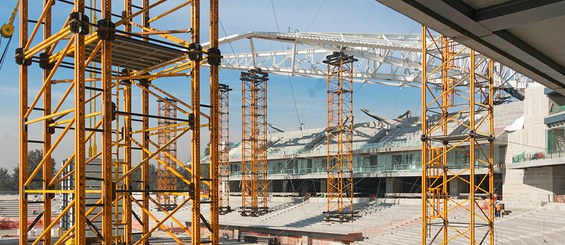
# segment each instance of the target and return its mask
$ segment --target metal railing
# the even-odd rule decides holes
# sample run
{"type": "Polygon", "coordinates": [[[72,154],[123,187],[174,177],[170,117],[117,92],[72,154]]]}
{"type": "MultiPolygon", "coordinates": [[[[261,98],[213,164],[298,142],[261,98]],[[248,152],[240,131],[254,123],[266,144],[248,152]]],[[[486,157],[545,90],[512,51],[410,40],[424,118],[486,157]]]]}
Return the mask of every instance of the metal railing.
{"type": "Polygon", "coordinates": [[[524,152],[520,154],[516,155],[512,157],[512,163],[516,163],[528,161],[533,161],[538,160],[549,159],[564,158],[565,156],[565,152],[560,151],[558,152],[545,152],[541,151],[541,152],[528,153],[524,152]]]}

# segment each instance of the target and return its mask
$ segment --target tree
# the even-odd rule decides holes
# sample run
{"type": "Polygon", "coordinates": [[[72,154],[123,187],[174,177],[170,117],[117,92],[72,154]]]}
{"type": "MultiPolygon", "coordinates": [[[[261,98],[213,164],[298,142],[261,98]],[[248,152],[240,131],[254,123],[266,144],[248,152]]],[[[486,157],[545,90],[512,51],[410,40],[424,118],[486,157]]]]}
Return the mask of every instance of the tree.
{"type": "MultiPolygon", "coordinates": [[[[7,191],[15,191],[19,190],[19,164],[12,169],[12,174],[9,174],[8,170],[4,168],[0,168],[0,190],[7,191]]],[[[36,149],[28,152],[28,174],[31,174],[39,164],[43,158],[43,154],[42,150],[36,149]]],[[[32,181],[28,188],[29,189],[41,189],[43,184],[43,169],[41,168],[32,181]]],[[[50,163],[52,164],[53,174],[56,172],[55,165],[55,160],[51,159],[50,163]]]]}
{"type": "Polygon", "coordinates": [[[2,167],[1,169],[0,167],[0,190],[9,190],[13,187],[9,186],[11,185],[10,180],[10,175],[8,171],[8,169],[2,167]]]}

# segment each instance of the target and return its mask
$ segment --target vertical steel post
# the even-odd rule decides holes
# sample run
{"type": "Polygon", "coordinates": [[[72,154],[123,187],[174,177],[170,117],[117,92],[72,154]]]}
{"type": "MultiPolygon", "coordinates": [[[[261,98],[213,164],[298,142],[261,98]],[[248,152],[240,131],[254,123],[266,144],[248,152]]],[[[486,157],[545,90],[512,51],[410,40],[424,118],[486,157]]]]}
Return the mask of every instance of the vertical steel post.
{"type": "MultiPolygon", "coordinates": [[[[475,148],[477,143],[476,139],[476,135],[470,135],[469,146],[469,166],[470,170],[469,183],[470,186],[469,191],[469,218],[470,240],[470,244],[476,244],[475,241],[476,237],[475,236],[475,205],[476,207],[475,198],[476,187],[475,184],[475,148]]],[[[475,74],[476,70],[475,51],[471,49],[470,53],[470,57],[469,92],[469,101],[470,105],[469,112],[469,121],[470,130],[475,131],[476,134],[475,115],[475,110],[476,106],[475,101],[475,93],[476,79],[475,74]]]]}
{"type": "Polygon", "coordinates": [[[421,74],[422,79],[421,92],[421,103],[422,107],[421,114],[421,130],[422,134],[421,153],[421,176],[421,209],[422,207],[421,216],[421,239],[422,245],[427,245],[427,226],[428,222],[427,217],[428,208],[427,201],[427,187],[428,189],[427,170],[428,148],[427,146],[428,142],[424,138],[427,131],[427,126],[428,122],[426,117],[427,113],[427,55],[427,28],[422,25],[421,36],[422,47],[421,56],[422,71],[421,74]]]}
{"type": "MultiPolygon", "coordinates": [[[[75,218],[74,240],[75,244],[86,244],[86,221],[85,208],[86,200],[85,195],[86,179],[85,162],[86,158],[85,141],[85,57],[85,34],[75,33],[74,54],[75,67],[74,71],[75,99],[74,115],[75,119],[74,125],[75,133],[74,146],[75,144],[75,157],[74,161],[75,169],[75,188],[74,192],[75,204],[74,214],[75,218]]],[[[84,13],[85,5],[83,0],[75,0],[74,12],[84,13]]]]}
{"type": "MultiPolygon", "coordinates": [[[[132,205],[131,194],[126,192],[127,193],[121,193],[122,199],[122,219],[125,224],[124,227],[124,243],[129,244],[132,242],[132,205]]],[[[131,138],[132,124],[131,115],[124,115],[124,143],[126,146],[124,150],[124,160],[123,173],[127,172],[131,169],[132,163],[132,148],[131,150],[132,143],[131,138]]],[[[130,80],[122,80],[124,87],[124,108],[125,112],[132,112],[132,85],[130,80]]],[[[132,14],[132,4],[131,0],[124,0],[124,10],[123,14],[125,18],[132,14]]],[[[130,190],[132,186],[132,178],[128,176],[124,181],[123,185],[123,189],[130,190]]],[[[131,23],[127,22],[124,25],[124,31],[131,32],[131,23]]],[[[124,73],[129,73],[127,69],[124,73]]],[[[128,75],[130,74],[123,74],[128,75]]]]}
{"type": "MultiPolygon", "coordinates": [[[[45,120],[43,130],[43,150],[44,158],[49,159],[49,162],[43,165],[43,189],[47,190],[51,189],[49,185],[51,179],[53,168],[52,170],[53,165],[51,161],[51,154],[47,154],[51,146],[52,136],[50,126],[49,127],[50,120],[45,120]]],[[[43,82],[45,85],[43,96],[43,115],[46,116],[51,114],[52,88],[50,80],[47,80],[51,69],[44,69],[43,74],[43,82]]],[[[54,194],[50,193],[43,193],[43,211],[44,209],[43,218],[43,229],[48,230],[51,223],[52,207],[52,203],[51,201],[54,194]]],[[[43,0],[43,7],[45,11],[43,30],[43,36],[45,40],[51,36],[52,26],[52,17],[51,4],[49,4],[49,0],[43,0]]],[[[51,245],[51,232],[45,234],[44,238],[44,245],[51,245]]],[[[43,52],[50,53],[51,46],[47,46],[43,52]]]]}
{"type": "MultiPolygon", "coordinates": [[[[109,245],[113,243],[112,232],[112,205],[114,193],[113,192],[113,184],[112,171],[113,167],[112,150],[112,100],[112,40],[101,40],[102,44],[101,51],[101,67],[102,101],[102,174],[103,178],[102,185],[102,197],[103,201],[102,214],[102,228],[103,244],[109,245]]],[[[111,21],[111,0],[103,0],[102,5],[102,18],[111,21]]],[[[116,163],[121,160],[115,159],[116,163]]],[[[81,62],[81,59],[76,62],[81,62]]]]}
{"type": "MultiPolygon", "coordinates": [[[[149,79],[146,79],[144,83],[140,84],[145,88],[141,92],[142,99],[141,106],[142,114],[147,115],[149,114],[149,98],[148,87],[149,79]]],[[[149,128],[149,117],[142,117],[142,130],[144,131],[142,134],[142,140],[141,144],[145,149],[149,149],[149,132],[145,131],[149,128]]],[[[149,181],[149,161],[147,161],[143,164],[141,172],[142,186],[142,190],[150,190],[149,181]]],[[[149,216],[146,212],[142,212],[142,230],[143,234],[149,233],[149,216]]],[[[142,192],[142,203],[143,209],[149,210],[149,203],[150,193],[146,192],[142,192]]],[[[142,27],[149,27],[149,11],[147,11],[142,14],[142,27]]],[[[143,0],[142,5],[143,10],[149,7],[149,0],[143,0]]],[[[141,159],[147,159],[149,156],[148,152],[142,151],[141,159]]],[[[149,245],[149,240],[142,241],[145,245],[149,245]]]]}
{"type": "MultiPolygon", "coordinates": [[[[19,131],[19,200],[20,204],[19,213],[19,245],[28,245],[28,198],[25,192],[27,188],[24,184],[28,178],[28,126],[27,128],[25,115],[28,109],[28,68],[26,64],[22,64],[19,68],[19,87],[20,105],[19,112],[20,116],[19,131]]],[[[19,0],[20,18],[19,26],[20,30],[20,39],[19,46],[22,48],[26,46],[28,42],[28,0],[19,0]]]]}
{"type": "MultiPolygon", "coordinates": [[[[211,238],[212,245],[219,245],[219,193],[218,184],[219,158],[219,147],[220,143],[219,139],[220,123],[219,96],[219,64],[210,64],[210,99],[211,103],[210,118],[210,123],[209,127],[210,131],[210,163],[209,167],[210,175],[210,200],[211,198],[210,212],[211,238]]],[[[217,49],[219,45],[218,40],[219,30],[218,26],[219,22],[219,0],[210,0],[210,50],[217,49]]]]}
{"type": "MultiPolygon", "coordinates": [[[[191,142],[191,168],[192,172],[191,177],[191,181],[193,184],[192,209],[191,226],[191,241],[193,245],[199,245],[201,242],[200,217],[201,210],[200,203],[201,182],[200,145],[201,141],[200,136],[201,131],[200,126],[200,60],[196,59],[191,61],[191,101],[193,120],[193,124],[191,142]]],[[[193,0],[191,7],[191,43],[199,45],[200,41],[200,0],[193,0]]]]}
{"type": "Polygon", "coordinates": [[[488,109],[489,143],[488,177],[489,187],[488,191],[489,193],[489,207],[487,216],[489,224],[489,240],[490,244],[495,244],[494,205],[493,207],[495,191],[494,186],[495,186],[494,179],[494,153],[495,149],[494,140],[495,138],[494,121],[494,61],[495,60],[489,59],[488,68],[488,109]]]}

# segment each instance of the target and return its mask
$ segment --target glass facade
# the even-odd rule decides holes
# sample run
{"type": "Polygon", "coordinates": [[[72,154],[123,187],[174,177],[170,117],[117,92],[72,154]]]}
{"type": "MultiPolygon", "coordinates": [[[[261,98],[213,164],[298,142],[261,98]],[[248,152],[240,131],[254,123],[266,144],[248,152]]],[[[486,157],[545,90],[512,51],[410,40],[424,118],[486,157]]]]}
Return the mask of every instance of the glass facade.
{"type": "Polygon", "coordinates": [[[546,131],[547,147],[547,153],[553,153],[564,152],[565,150],[565,126],[561,126],[559,127],[551,128],[546,131]]]}
{"type": "MultiPolygon", "coordinates": [[[[354,173],[370,173],[386,171],[389,172],[417,172],[421,171],[421,155],[420,151],[408,151],[406,152],[392,152],[376,154],[360,153],[354,155],[353,162],[353,167],[354,173]]],[[[326,157],[316,156],[317,157],[305,158],[276,159],[268,161],[268,174],[273,175],[295,175],[326,174],[326,157]]],[[[468,151],[468,147],[462,147],[448,153],[448,166],[454,169],[463,168],[468,165],[469,161],[468,151]]],[[[504,160],[504,154],[500,154],[501,150],[499,148],[505,146],[495,146],[494,158],[495,166],[500,167],[504,160]]],[[[483,168],[486,166],[480,163],[488,159],[484,155],[488,156],[489,152],[482,153],[477,150],[476,154],[477,158],[476,162],[477,168],[483,168]]],[[[233,162],[231,165],[231,174],[236,176],[241,175],[241,169],[240,162],[233,162]]]]}

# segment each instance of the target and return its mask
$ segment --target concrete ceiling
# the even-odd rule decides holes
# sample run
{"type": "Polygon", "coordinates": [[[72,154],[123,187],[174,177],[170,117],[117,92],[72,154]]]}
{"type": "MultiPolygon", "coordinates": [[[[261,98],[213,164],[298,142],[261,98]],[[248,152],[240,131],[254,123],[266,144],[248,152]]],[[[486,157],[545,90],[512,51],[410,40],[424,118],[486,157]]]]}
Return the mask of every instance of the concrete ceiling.
{"type": "Polygon", "coordinates": [[[421,0],[376,0],[379,2],[443,34],[500,62],[558,92],[565,95],[565,0],[421,0]]]}

